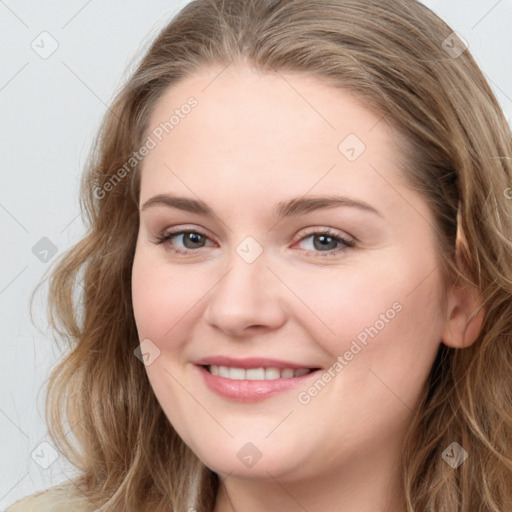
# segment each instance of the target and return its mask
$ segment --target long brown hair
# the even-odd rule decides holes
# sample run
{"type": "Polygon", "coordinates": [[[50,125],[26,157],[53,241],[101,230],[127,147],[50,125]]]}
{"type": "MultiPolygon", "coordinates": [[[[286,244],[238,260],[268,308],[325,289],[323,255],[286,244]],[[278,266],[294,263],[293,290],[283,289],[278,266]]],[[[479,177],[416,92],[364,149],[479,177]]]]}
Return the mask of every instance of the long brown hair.
{"type": "Polygon", "coordinates": [[[82,473],[75,481],[91,505],[105,511],[176,510],[181,512],[193,505],[198,512],[212,512],[218,485],[218,476],[202,464],[176,434],[154,396],[143,366],[133,353],[139,342],[132,309],[130,276],[138,229],[139,163],[126,164],[147,138],[148,119],[157,101],[168,88],[202,67],[244,64],[269,73],[285,71],[313,75],[354,94],[394,126],[402,136],[405,161],[403,172],[411,187],[421,193],[434,212],[440,264],[448,286],[460,279],[472,283],[479,288],[486,318],[476,343],[463,349],[451,349],[442,344],[404,446],[404,485],[408,512],[501,512],[512,509],[512,199],[512,139],[510,129],[493,93],[470,54],[445,23],[416,0],[196,0],[187,5],[158,36],[107,112],[83,177],[81,201],[86,214],[87,232],[83,239],[63,256],[50,276],[49,308],[52,325],[69,343],[69,352],[50,377],[46,414],[50,432],[58,448],[82,473]],[[454,470],[442,459],[442,451],[456,441],[469,453],[470,460],[454,470]],[[463,262],[456,258],[455,241],[462,245],[463,262]]]}

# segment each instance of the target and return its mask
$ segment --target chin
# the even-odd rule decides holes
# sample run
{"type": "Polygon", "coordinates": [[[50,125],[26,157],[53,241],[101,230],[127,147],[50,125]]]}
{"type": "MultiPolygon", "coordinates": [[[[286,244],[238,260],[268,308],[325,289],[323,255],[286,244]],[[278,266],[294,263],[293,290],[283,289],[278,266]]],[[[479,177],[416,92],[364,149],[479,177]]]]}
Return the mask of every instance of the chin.
{"type": "Polygon", "coordinates": [[[221,446],[213,450],[211,445],[205,450],[194,450],[199,459],[210,469],[216,473],[236,478],[251,479],[267,479],[273,477],[285,477],[291,473],[295,473],[300,466],[301,461],[293,457],[297,455],[297,450],[287,453],[278,450],[270,445],[260,446],[264,443],[239,442],[231,440],[230,446],[221,446]]]}

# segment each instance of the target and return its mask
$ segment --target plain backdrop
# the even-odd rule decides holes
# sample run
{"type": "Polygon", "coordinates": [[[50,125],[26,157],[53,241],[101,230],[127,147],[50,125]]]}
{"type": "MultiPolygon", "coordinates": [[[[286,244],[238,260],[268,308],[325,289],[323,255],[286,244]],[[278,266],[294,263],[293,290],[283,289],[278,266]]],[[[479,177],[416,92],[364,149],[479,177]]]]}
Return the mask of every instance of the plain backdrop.
{"type": "MultiPolygon", "coordinates": [[[[79,179],[91,142],[101,119],[114,94],[156,34],[188,0],[123,0],[45,0],[0,0],[1,65],[0,70],[0,135],[1,155],[0,222],[2,256],[0,270],[1,351],[0,366],[0,510],[23,496],[66,480],[74,475],[74,468],[55,452],[48,437],[44,419],[46,380],[61,351],[44,329],[45,301],[37,302],[34,315],[44,330],[39,330],[31,323],[28,304],[31,293],[52,260],[79,239],[83,231],[78,200],[79,179]]],[[[510,122],[512,112],[512,0],[427,0],[426,4],[447,21],[466,41],[496,94],[510,122]]]]}

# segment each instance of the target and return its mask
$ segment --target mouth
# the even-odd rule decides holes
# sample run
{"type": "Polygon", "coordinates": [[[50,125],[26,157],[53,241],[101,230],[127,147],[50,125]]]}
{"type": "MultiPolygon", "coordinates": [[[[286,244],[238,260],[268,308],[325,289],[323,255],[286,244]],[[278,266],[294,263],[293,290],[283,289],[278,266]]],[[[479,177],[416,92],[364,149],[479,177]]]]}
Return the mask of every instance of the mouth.
{"type": "Polygon", "coordinates": [[[265,381],[280,379],[290,379],[300,377],[319,370],[319,368],[283,368],[271,367],[245,368],[216,365],[202,365],[203,368],[212,375],[234,380],[265,381]]]}
{"type": "Polygon", "coordinates": [[[230,366],[218,364],[195,364],[203,381],[208,389],[224,399],[231,401],[246,403],[259,402],[285,392],[290,391],[300,386],[307,386],[309,380],[321,370],[320,368],[295,367],[259,366],[251,363],[250,368],[244,368],[237,366],[230,366]]]}

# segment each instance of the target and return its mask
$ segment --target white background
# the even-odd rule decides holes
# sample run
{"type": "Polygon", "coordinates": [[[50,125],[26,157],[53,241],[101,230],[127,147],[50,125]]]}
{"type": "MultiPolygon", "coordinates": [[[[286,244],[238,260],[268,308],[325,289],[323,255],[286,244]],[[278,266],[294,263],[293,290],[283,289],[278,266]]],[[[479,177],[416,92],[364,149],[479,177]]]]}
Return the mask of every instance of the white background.
{"type": "MultiPolygon", "coordinates": [[[[59,355],[59,350],[49,335],[36,329],[31,322],[28,307],[29,296],[48,266],[33,254],[32,247],[45,236],[57,246],[59,254],[77,241],[83,230],[78,201],[79,177],[99,121],[120,85],[157,32],[188,0],[120,1],[0,0],[1,65],[0,70],[0,140],[1,150],[0,223],[2,256],[0,270],[1,347],[0,370],[0,510],[21,497],[64,480],[73,475],[73,469],[60,456],[45,470],[37,464],[51,461],[51,448],[41,443],[47,439],[44,412],[45,382],[59,355]],[[58,48],[48,59],[42,59],[30,46],[45,30],[58,42],[58,48]]],[[[469,43],[469,47],[491,84],[509,120],[512,116],[512,0],[427,0],[426,4],[442,17],[469,43]]],[[[34,314],[44,329],[44,302],[39,302],[34,314]]]]}

